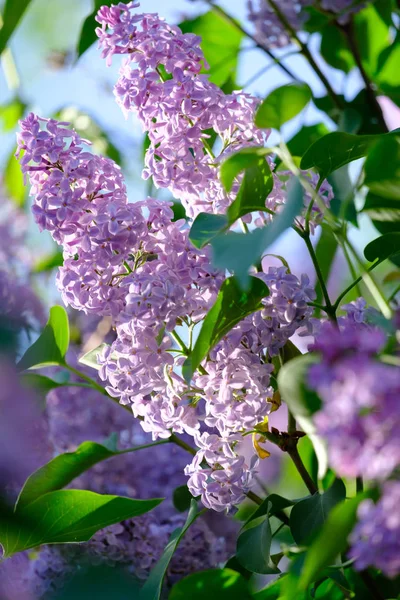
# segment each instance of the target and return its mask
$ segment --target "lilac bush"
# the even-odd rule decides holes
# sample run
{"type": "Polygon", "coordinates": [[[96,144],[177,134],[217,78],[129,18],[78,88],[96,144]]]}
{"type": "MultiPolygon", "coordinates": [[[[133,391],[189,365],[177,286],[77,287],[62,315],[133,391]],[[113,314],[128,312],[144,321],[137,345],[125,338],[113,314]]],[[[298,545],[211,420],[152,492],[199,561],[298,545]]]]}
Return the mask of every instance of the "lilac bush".
{"type": "Polygon", "coordinates": [[[16,156],[31,197],[33,219],[40,232],[49,232],[55,253],[45,268],[32,259],[26,238],[26,216],[4,198],[0,229],[0,334],[1,413],[0,534],[4,560],[0,567],[0,591],[5,600],[59,598],[78,575],[96,568],[122,573],[142,600],[196,596],[255,598],[357,597],[367,591],[372,599],[392,598],[400,571],[397,516],[400,412],[399,255],[397,161],[400,152],[397,131],[389,134],[376,92],[385,93],[398,103],[391,45],[397,49],[395,8],[362,2],[249,0],[248,23],[241,24],[213,1],[207,14],[174,26],[155,13],[141,13],[138,2],[103,5],[86,18],[78,48],[83,53],[89,28],[107,65],[120,61],[114,96],[125,117],[139,123],[145,136],[142,174],[151,195],[132,203],[117,153],[97,154],[93,143],[59,115],[40,116],[20,102],[16,156]],[[266,53],[291,82],[272,91],[264,100],[235,84],[238,52],[254,48],[266,53]],[[328,64],[349,74],[356,67],[365,88],[351,101],[346,89],[335,91],[327,65],[313,58],[315,30],[321,33],[321,54],[328,64]],[[328,96],[319,96],[286,65],[282,49],[291,45],[318,77],[328,96]],[[56,287],[67,310],[54,305],[44,326],[46,270],[57,266],[56,287]],[[383,235],[364,246],[364,260],[359,254],[356,226],[363,216],[383,235]],[[330,133],[323,122],[311,124],[304,110],[311,102],[329,116],[330,133]],[[305,245],[313,270],[298,256],[299,273],[292,270],[294,239],[305,245]],[[381,41],[367,51],[360,37],[379,21],[381,41]],[[297,117],[299,129],[291,139],[286,123],[297,117]],[[41,301],[31,290],[32,281],[44,296],[41,301]],[[252,45],[239,48],[241,35],[252,45]],[[349,170],[347,164],[366,158],[349,170]]]}

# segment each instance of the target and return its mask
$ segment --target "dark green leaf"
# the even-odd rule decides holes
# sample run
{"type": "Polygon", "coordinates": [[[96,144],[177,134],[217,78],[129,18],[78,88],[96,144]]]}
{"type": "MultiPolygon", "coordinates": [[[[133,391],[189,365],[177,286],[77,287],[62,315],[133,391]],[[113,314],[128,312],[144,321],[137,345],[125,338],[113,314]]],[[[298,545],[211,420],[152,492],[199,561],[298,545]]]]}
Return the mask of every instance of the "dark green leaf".
{"type": "Polygon", "coordinates": [[[365,163],[365,183],[373,193],[377,194],[383,197],[400,200],[400,142],[399,138],[392,136],[383,136],[371,149],[365,163]]]}
{"type": "Polygon", "coordinates": [[[274,516],[281,511],[294,505],[298,501],[285,498],[277,494],[270,494],[264,499],[262,503],[257,509],[251,516],[248,520],[247,523],[256,518],[269,514],[269,516],[274,516]]]}
{"type": "Polygon", "coordinates": [[[222,232],[229,226],[227,216],[223,215],[206,213],[200,213],[195,219],[190,229],[189,238],[193,245],[197,248],[201,248],[208,244],[214,237],[222,232]]]}
{"type": "Polygon", "coordinates": [[[216,599],[221,600],[250,600],[251,597],[245,580],[238,572],[226,568],[198,572],[182,579],[173,587],[169,596],[169,600],[203,600],[207,598],[210,600],[216,599]]]}
{"type": "Polygon", "coordinates": [[[346,489],[343,483],[340,479],[336,479],[332,486],[323,494],[317,493],[295,504],[290,515],[290,528],[294,539],[298,545],[308,544],[325,523],[329,513],[336,504],[345,499],[346,493],[346,489]]]}
{"type": "Polygon", "coordinates": [[[183,512],[189,509],[193,497],[189,491],[187,485],[183,485],[174,489],[173,494],[173,503],[175,507],[179,512],[183,512]]]}
{"type": "Polygon", "coordinates": [[[315,540],[310,547],[306,554],[304,565],[301,574],[299,584],[299,588],[305,590],[317,577],[321,571],[335,560],[338,555],[346,549],[347,543],[347,539],[355,524],[357,511],[360,502],[367,496],[364,494],[356,497],[348,501],[343,501],[332,509],[322,529],[315,540]]]}
{"type": "Polygon", "coordinates": [[[83,443],[73,452],[64,453],[56,457],[29,476],[24,485],[17,500],[17,508],[20,510],[41,496],[49,492],[61,489],[67,485],[74,479],[97,463],[114,456],[119,453],[114,453],[98,443],[88,441],[83,443]]]}
{"type": "Polygon", "coordinates": [[[293,156],[303,156],[310,145],[329,133],[329,131],[325,124],[321,123],[311,125],[302,127],[287,143],[288,149],[293,156]]]}
{"type": "Polygon", "coordinates": [[[13,152],[9,157],[4,170],[4,186],[8,197],[11,198],[18,207],[23,207],[25,202],[26,194],[26,190],[22,173],[18,162],[15,157],[13,152]]]}
{"type": "Polygon", "coordinates": [[[2,128],[4,132],[8,132],[14,130],[17,124],[19,119],[23,116],[26,105],[17,98],[8,103],[4,105],[0,106],[0,120],[2,128]]]}
{"type": "Polygon", "coordinates": [[[171,208],[174,214],[172,221],[175,222],[182,219],[187,219],[187,217],[185,209],[181,202],[176,200],[173,200],[173,204],[171,208]]]}
{"type": "Polygon", "coordinates": [[[258,127],[265,128],[274,128],[279,130],[283,124],[293,118],[302,111],[312,98],[312,93],[308,85],[296,83],[297,84],[288,84],[273,90],[261,104],[258,109],[255,116],[255,123],[258,127]]]}
{"type": "Polygon", "coordinates": [[[50,390],[63,386],[63,384],[53,380],[48,377],[34,373],[24,373],[21,377],[21,382],[25,387],[32,388],[46,395],[50,390]]]}
{"type": "Polygon", "coordinates": [[[329,65],[346,73],[349,73],[352,68],[355,67],[354,57],[349,47],[346,37],[341,29],[334,24],[332,24],[327,26],[322,30],[320,51],[322,56],[329,65]]]}
{"type": "MultiPolygon", "coordinates": [[[[284,581],[286,576],[282,576],[284,577],[280,577],[267,585],[265,588],[256,593],[252,595],[253,600],[278,600],[281,596],[282,588],[282,584],[284,581]]],[[[299,598],[295,600],[300,600],[299,598]]]]}
{"type": "MultiPolygon", "coordinates": [[[[322,228],[321,235],[316,246],[315,250],[318,262],[320,266],[324,281],[328,281],[332,266],[338,247],[338,243],[330,228],[322,228]]],[[[321,303],[323,299],[322,290],[319,281],[316,286],[316,302],[321,303]]]]}
{"type": "Polygon", "coordinates": [[[32,270],[35,273],[41,273],[46,272],[52,270],[57,267],[63,265],[63,255],[61,251],[56,250],[53,254],[48,255],[42,258],[36,262],[32,270]]]}
{"type": "Polygon", "coordinates": [[[19,370],[33,369],[45,366],[58,365],[65,365],[65,357],[69,344],[69,326],[67,313],[63,307],[56,305],[50,309],[49,319],[43,331],[39,337],[29,349],[24,354],[17,366],[19,370]]]}
{"type": "Polygon", "coordinates": [[[237,27],[214,11],[210,11],[192,20],[185,21],[179,25],[183,33],[194,33],[202,38],[201,46],[207,61],[210,67],[209,71],[204,71],[210,73],[210,81],[221,87],[228,80],[235,75],[238,62],[238,53],[243,35],[237,27]]]}
{"type": "MultiPolygon", "coordinates": [[[[367,155],[370,150],[375,143],[385,136],[373,135],[359,136],[341,132],[332,132],[315,142],[308,150],[303,157],[300,165],[301,169],[306,170],[312,168],[316,168],[319,172],[321,177],[324,179],[330,174],[342,166],[367,155]]],[[[392,132],[386,136],[398,135],[398,132],[392,132]]]]}
{"type": "Polygon", "coordinates": [[[372,262],[378,259],[381,261],[398,254],[400,251],[400,232],[395,232],[391,233],[385,234],[369,243],[364,250],[364,256],[368,261],[372,262]]]}
{"type": "Polygon", "coordinates": [[[108,566],[104,562],[100,565],[86,568],[82,565],[68,573],[66,581],[62,575],[62,588],[58,590],[56,595],[47,596],[47,600],[87,600],[92,597],[98,600],[125,600],[129,599],[136,600],[140,591],[140,586],[137,580],[121,566],[114,563],[108,566]]]}
{"type": "Polygon", "coordinates": [[[95,29],[100,26],[98,22],[95,19],[96,14],[102,5],[111,6],[114,2],[111,0],[94,0],[94,10],[85,20],[82,27],[78,41],[77,52],[78,58],[93,44],[98,40],[98,38],[95,32],[95,29]]]}
{"type": "Polygon", "coordinates": [[[160,559],[150,573],[149,577],[141,590],[138,600],[159,600],[165,575],[172,557],[181,540],[190,526],[195,521],[199,514],[196,501],[192,500],[186,521],[183,527],[177,529],[173,532],[169,541],[160,559]]]}
{"type": "Polygon", "coordinates": [[[83,490],[58,490],[41,496],[17,512],[15,517],[31,521],[34,525],[30,531],[14,528],[12,522],[9,527],[0,527],[0,540],[7,556],[44,544],[79,542],[88,541],[96,531],[110,525],[148,512],[161,503],[162,499],[137,500],[116,496],[98,494],[83,490]]]}
{"type": "Polygon", "coordinates": [[[194,372],[211,349],[238,323],[248,315],[262,308],[261,299],[269,295],[268,287],[258,278],[251,277],[249,291],[243,291],[234,277],[230,277],[223,282],[214,305],[207,314],[193,349],[183,364],[182,371],[184,378],[189,382],[194,372]]]}
{"type": "Polygon", "coordinates": [[[397,199],[391,198],[387,198],[368,192],[362,212],[366,213],[372,220],[377,221],[394,224],[397,223],[400,227],[400,195],[397,199]]]}
{"type": "Polygon", "coordinates": [[[0,30],[0,55],[2,54],[8,43],[19,22],[29,5],[31,0],[6,0],[4,8],[2,20],[3,20],[3,24],[0,30]]]}
{"type": "Polygon", "coordinates": [[[276,215],[268,226],[243,234],[232,232],[217,237],[212,240],[213,256],[213,262],[216,267],[234,272],[242,286],[246,286],[249,278],[248,273],[249,267],[259,261],[263,252],[278,239],[281,234],[292,225],[295,217],[299,215],[303,207],[303,191],[298,179],[294,178],[289,184],[287,201],[282,211],[276,215]]]}
{"type": "Polygon", "coordinates": [[[272,535],[268,512],[267,515],[251,519],[242,529],[237,540],[236,557],[240,564],[251,572],[263,574],[269,574],[280,571],[271,563],[270,556],[270,550],[272,539],[272,535]]]}

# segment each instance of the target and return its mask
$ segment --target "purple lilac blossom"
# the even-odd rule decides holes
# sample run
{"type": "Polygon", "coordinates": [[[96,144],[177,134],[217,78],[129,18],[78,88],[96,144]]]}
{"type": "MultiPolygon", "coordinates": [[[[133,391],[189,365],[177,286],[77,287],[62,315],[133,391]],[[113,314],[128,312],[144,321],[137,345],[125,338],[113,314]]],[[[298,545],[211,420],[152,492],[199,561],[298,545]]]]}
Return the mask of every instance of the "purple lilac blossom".
{"type": "Polygon", "coordinates": [[[387,481],[383,486],[381,498],[376,504],[370,499],[364,500],[360,505],[358,511],[358,522],[350,537],[351,548],[349,556],[354,559],[356,569],[361,570],[372,567],[382,571],[388,578],[395,578],[400,572],[400,515],[399,511],[400,499],[400,481],[387,481]]]}
{"type": "MultiPolygon", "coordinates": [[[[398,410],[398,399],[400,392],[400,368],[380,362],[377,355],[385,344],[385,335],[382,331],[349,318],[339,330],[334,324],[327,322],[323,324],[315,342],[308,348],[321,354],[321,363],[312,366],[309,372],[308,385],[319,394],[323,403],[322,409],[315,415],[315,422],[320,435],[327,440],[330,464],[340,476],[349,477],[363,476],[367,479],[381,481],[389,477],[400,461],[400,443],[398,432],[400,425],[400,414],[398,410]]],[[[357,311],[349,314],[357,315],[357,311]]]]}
{"type": "MultiPolygon", "coordinates": [[[[248,8],[248,19],[254,24],[255,30],[255,37],[259,43],[270,48],[279,48],[284,47],[290,44],[291,40],[290,36],[279,18],[276,14],[273,7],[269,4],[268,0],[248,0],[247,4],[248,8]]],[[[289,23],[296,31],[300,30],[307,19],[308,14],[303,8],[313,3],[312,0],[277,0],[277,5],[289,23]]]]}
{"type": "MultiPolygon", "coordinates": [[[[149,137],[150,145],[146,153],[144,178],[151,177],[157,187],[167,188],[182,202],[190,219],[202,212],[224,213],[238,193],[240,177],[230,193],[226,192],[219,178],[219,164],[231,154],[246,146],[263,146],[270,132],[254,126],[254,115],[260,100],[241,91],[225,94],[204,75],[199,73],[205,61],[200,45],[201,39],[193,34],[183,34],[179,28],[169,25],[156,14],[135,14],[132,10],[138,7],[138,3],[119,4],[110,8],[102,6],[96,18],[102,26],[96,30],[103,56],[109,65],[113,54],[126,54],[115,89],[116,99],[126,116],[131,112],[137,115],[149,137]],[[210,129],[214,130],[220,140],[220,154],[215,156],[208,143],[210,129]],[[160,70],[162,64],[169,77],[164,78],[160,70]]],[[[275,212],[286,200],[286,189],[274,173],[275,188],[266,201],[266,208],[275,212]]],[[[333,192],[328,183],[320,192],[328,206],[333,192]]],[[[255,224],[271,219],[269,214],[262,213],[255,224]]],[[[315,208],[316,222],[321,220],[315,208]]],[[[269,156],[266,161],[274,168],[269,156]]],[[[244,220],[252,220],[249,215],[244,220]]]]}

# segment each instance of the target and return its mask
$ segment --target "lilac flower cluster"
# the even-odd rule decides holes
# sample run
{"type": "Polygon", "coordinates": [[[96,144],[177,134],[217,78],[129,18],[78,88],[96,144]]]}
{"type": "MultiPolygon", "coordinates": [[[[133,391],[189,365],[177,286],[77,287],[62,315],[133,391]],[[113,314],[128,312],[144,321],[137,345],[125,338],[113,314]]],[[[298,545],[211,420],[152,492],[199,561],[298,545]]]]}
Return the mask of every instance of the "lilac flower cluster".
{"type": "MultiPolygon", "coordinates": [[[[287,46],[291,41],[290,36],[278,16],[275,12],[273,7],[269,4],[268,0],[255,0],[259,3],[254,5],[254,0],[248,0],[248,19],[254,24],[255,30],[255,37],[261,44],[265,44],[270,48],[279,48],[287,46]]],[[[279,8],[293,29],[297,31],[301,29],[309,14],[302,9],[312,4],[312,0],[280,0],[277,4],[279,8]]]]}
{"type": "Polygon", "coordinates": [[[399,463],[400,457],[400,442],[397,434],[400,423],[400,416],[397,405],[397,399],[400,392],[400,380],[398,368],[379,361],[376,356],[386,342],[384,332],[361,323],[347,319],[346,323],[339,329],[330,323],[324,323],[316,340],[310,349],[320,353],[322,357],[321,363],[311,367],[309,375],[309,385],[318,392],[323,402],[323,408],[316,414],[315,421],[320,434],[327,439],[330,462],[338,474],[347,477],[363,476],[371,480],[385,480],[399,463]]]}
{"type": "MultiPolygon", "coordinates": [[[[316,9],[332,15],[333,16],[337,15],[337,21],[341,24],[348,22],[350,15],[358,11],[365,6],[365,2],[354,0],[275,0],[277,6],[284,17],[289,24],[296,32],[301,31],[309,16],[307,7],[312,6],[316,9]]],[[[291,37],[285,25],[277,14],[273,6],[266,0],[248,0],[248,20],[254,24],[256,38],[259,43],[272,49],[285,47],[291,43],[291,37]]]]}
{"type": "MultiPolygon", "coordinates": [[[[183,204],[189,217],[193,218],[201,212],[224,213],[235,197],[240,183],[235,184],[231,193],[227,194],[218,176],[220,162],[230,154],[244,147],[264,145],[269,132],[254,127],[254,114],[259,102],[256,98],[242,92],[227,94],[209,81],[208,77],[199,73],[205,61],[200,45],[200,38],[192,34],[183,34],[179,28],[170,26],[155,14],[135,14],[132,10],[140,5],[133,2],[100,9],[96,18],[103,27],[96,29],[103,55],[109,63],[113,54],[127,54],[115,90],[116,100],[126,115],[132,112],[137,115],[149,137],[150,145],[146,153],[144,178],[152,177],[156,186],[169,189],[183,204]],[[209,145],[209,130],[213,130],[220,139],[220,154],[216,157],[209,145]]],[[[275,190],[266,200],[268,210],[276,211],[285,202],[286,191],[279,177],[274,174],[275,190]]],[[[324,185],[328,193],[324,197],[328,205],[332,194],[329,184],[324,185]]],[[[256,221],[256,225],[270,219],[270,214],[262,213],[262,218],[256,221]]]]}
{"type": "Polygon", "coordinates": [[[381,571],[389,578],[395,578],[400,572],[400,517],[398,508],[400,501],[400,481],[388,481],[384,484],[381,498],[376,504],[370,499],[362,501],[358,510],[358,522],[350,537],[351,546],[350,557],[355,559],[356,568],[360,571],[372,566],[381,571]]]}

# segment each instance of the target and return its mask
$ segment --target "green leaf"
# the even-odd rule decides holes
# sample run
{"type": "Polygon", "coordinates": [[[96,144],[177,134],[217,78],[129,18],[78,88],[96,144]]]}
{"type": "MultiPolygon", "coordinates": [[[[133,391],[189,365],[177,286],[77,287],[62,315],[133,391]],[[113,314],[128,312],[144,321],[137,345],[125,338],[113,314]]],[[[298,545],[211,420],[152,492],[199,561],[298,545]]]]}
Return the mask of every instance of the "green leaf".
{"type": "Polygon", "coordinates": [[[196,501],[192,500],[186,521],[183,527],[177,529],[173,532],[169,541],[160,559],[150,573],[149,577],[141,590],[138,600],[159,600],[162,588],[163,581],[170,562],[175,551],[186,532],[199,515],[196,501]]]}
{"type": "Polygon", "coordinates": [[[183,33],[194,33],[202,38],[201,45],[206,60],[210,67],[208,71],[202,71],[210,74],[210,81],[220,87],[232,77],[235,77],[238,61],[238,53],[243,35],[235,24],[231,23],[216,12],[210,11],[194,19],[185,21],[179,25],[183,33]]]}
{"type": "Polygon", "coordinates": [[[298,545],[304,545],[310,542],[325,523],[329,513],[336,504],[345,499],[346,493],[346,487],[340,479],[336,479],[332,486],[323,494],[317,493],[295,504],[290,515],[290,528],[294,539],[298,545]]]}
{"type": "Polygon", "coordinates": [[[297,178],[293,178],[288,186],[287,202],[280,213],[274,216],[272,223],[263,228],[258,228],[246,234],[231,232],[213,239],[211,243],[213,250],[213,262],[216,267],[234,272],[242,286],[246,286],[249,278],[248,271],[250,266],[257,263],[266,249],[277,240],[282,233],[292,225],[295,217],[299,215],[303,207],[303,190],[297,178]]]}
{"type": "Polygon", "coordinates": [[[107,526],[148,512],[161,503],[163,499],[135,500],[118,496],[98,494],[83,490],[60,490],[46,493],[16,512],[16,518],[31,521],[34,525],[30,531],[16,529],[11,521],[10,527],[4,527],[0,523],[0,541],[3,546],[6,557],[25,550],[44,544],[80,542],[88,541],[97,531],[107,526]]]}
{"type": "Polygon", "coordinates": [[[347,545],[347,539],[355,524],[358,507],[361,501],[365,499],[368,495],[364,494],[356,497],[348,501],[343,501],[331,510],[326,521],[317,537],[312,544],[306,554],[305,561],[300,575],[299,588],[305,590],[318,576],[321,571],[335,560],[338,555],[346,549],[347,545]]]}
{"type": "Polygon", "coordinates": [[[3,16],[2,18],[3,24],[0,30],[0,55],[2,54],[8,43],[19,22],[29,5],[31,0],[6,0],[3,12],[3,16]]]}
{"type": "MultiPolygon", "coordinates": [[[[283,581],[284,583],[285,576],[282,576],[270,583],[264,588],[256,593],[252,595],[253,600],[277,600],[281,598],[282,586],[283,581]]],[[[300,600],[299,598],[295,600],[300,600]]]]}
{"type": "Polygon", "coordinates": [[[306,380],[309,368],[319,360],[313,353],[308,353],[294,358],[283,365],[279,371],[277,379],[280,393],[282,398],[287,404],[292,413],[296,416],[310,417],[315,412],[320,409],[321,405],[320,399],[306,388],[306,380]]]}
{"type": "Polygon", "coordinates": [[[280,129],[282,125],[293,118],[302,111],[312,98],[312,94],[311,90],[307,84],[299,84],[288,84],[273,90],[261,104],[258,109],[255,116],[255,124],[259,127],[280,129]]]}
{"type": "Polygon", "coordinates": [[[362,64],[368,75],[372,78],[374,78],[378,69],[379,62],[379,58],[383,50],[390,45],[390,36],[389,27],[377,10],[373,3],[369,3],[363,10],[353,16],[353,21],[354,35],[361,59],[362,64]]]}
{"type": "Polygon", "coordinates": [[[41,375],[34,373],[25,373],[20,377],[21,382],[24,387],[32,388],[46,395],[51,390],[59,387],[63,387],[64,384],[58,382],[53,380],[46,376],[41,375]]]}
{"type": "Polygon", "coordinates": [[[223,600],[250,600],[250,595],[246,581],[239,573],[233,570],[225,568],[197,572],[182,579],[173,587],[169,596],[168,600],[204,600],[205,598],[223,600]]]}
{"type": "Polygon", "coordinates": [[[400,199],[400,140],[393,136],[382,136],[382,139],[377,142],[371,149],[365,163],[365,183],[372,192],[386,198],[400,199]]]}
{"type": "Polygon", "coordinates": [[[320,139],[311,146],[302,158],[300,166],[303,171],[312,168],[316,168],[323,179],[342,166],[367,155],[371,149],[379,140],[399,134],[398,130],[388,134],[382,135],[369,135],[359,136],[342,132],[332,132],[320,139]]]}
{"type": "Polygon", "coordinates": [[[101,343],[100,345],[93,349],[88,352],[79,358],[79,363],[90,367],[94,369],[99,370],[101,365],[98,362],[98,356],[107,345],[106,343],[101,343]]]}
{"type": "Polygon", "coordinates": [[[385,93],[388,96],[398,105],[400,104],[400,84],[398,76],[398,66],[400,59],[400,35],[397,34],[395,41],[386,51],[382,52],[379,58],[379,65],[375,79],[381,91],[385,93]]]}
{"type": "Polygon", "coordinates": [[[243,291],[234,277],[230,277],[223,282],[215,303],[205,318],[193,349],[183,364],[182,373],[185,379],[189,382],[194,372],[211,349],[237,324],[247,316],[262,308],[261,299],[269,295],[268,287],[258,278],[251,277],[249,291],[243,291]]]}
{"type": "Polygon", "coordinates": [[[189,509],[192,501],[193,497],[189,491],[187,485],[183,485],[174,489],[173,494],[173,503],[175,508],[180,512],[184,512],[189,509]]]}
{"type": "Polygon", "coordinates": [[[19,98],[15,98],[7,104],[0,106],[0,121],[4,132],[8,132],[14,130],[17,124],[19,119],[23,116],[26,106],[19,98]]]}
{"type": "Polygon", "coordinates": [[[18,370],[37,369],[45,366],[60,365],[65,365],[65,356],[67,352],[69,344],[69,326],[67,313],[63,307],[56,305],[50,309],[49,319],[42,333],[32,346],[29,347],[17,365],[18,370]]]}
{"type": "Polygon", "coordinates": [[[400,195],[397,199],[391,198],[387,198],[368,192],[362,212],[367,214],[372,220],[381,222],[394,224],[396,223],[400,224],[400,195]]]}
{"type": "Polygon", "coordinates": [[[18,207],[23,207],[25,202],[26,192],[23,175],[18,162],[15,157],[13,152],[9,157],[4,170],[4,186],[8,197],[11,198],[18,207]]]}
{"type": "Polygon", "coordinates": [[[294,505],[298,500],[294,500],[285,498],[277,494],[269,494],[263,501],[262,503],[251,516],[246,523],[248,523],[252,520],[258,518],[267,514],[270,516],[274,516],[281,511],[294,505]]]}
{"type": "Polygon", "coordinates": [[[206,213],[200,213],[195,219],[190,229],[189,238],[192,244],[197,248],[202,248],[209,243],[216,236],[229,227],[227,216],[223,215],[206,213]]]}
{"type": "MultiPolygon", "coordinates": [[[[323,228],[320,237],[316,246],[315,251],[317,257],[318,263],[320,266],[324,281],[328,281],[332,266],[338,247],[338,243],[330,228],[323,228]]],[[[318,281],[315,290],[317,295],[316,300],[317,303],[321,303],[323,299],[322,289],[318,281]]],[[[317,309],[314,311],[319,313],[317,309]]]]}
{"type": "Polygon", "coordinates": [[[265,516],[261,516],[250,520],[242,529],[237,540],[236,557],[240,564],[251,572],[262,574],[269,574],[280,571],[272,563],[270,559],[270,551],[272,539],[272,534],[269,519],[269,513],[265,516]]]}
{"type": "Polygon", "coordinates": [[[334,24],[325,26],[321,34],[321,42],[320,51],[322,56],[329,65],[346,73],[349,73],[352,68],[356,66],[355,64],[354,57],[349,47],[346,37],[341,29],[334,24]]]}
{"type": "Polygon", "coordinates": [[[372,262],[378,259],[380,262],[390,257],[397,255],[400,251],[400,232],[394,232],[385,234],[369,243],[364,250],[364,256],[368,261],[372,262]]]}
{"type": "Polygon", "coordinates": [[[20,510],[41,496],[49,492],[61,489],[67,485],[74,479],[97,463],[114,456],[118,455],[118,452],[113,452],[98,443],[88,441],[83,443],[73,452],[64,453],[56,457],[30,475],[26,481],[19,495],[16,506],[18,510],[20,510]]]}
{"type": "Polygon", "coordinates": [[[287,142],[287,146],[292,156],[303,156],[309,146],[330,132],[324,123],[318,123],[308,126],[304,126],[287,142]]]}
{"type": "Polygon", "coordinates": [[[111,0],[94,0],[94,9],[92,13],[86,18],[83,24],[78,41],[77,50],[77,56],[78,58],[91,46],[98,40],[98,38],[94,30],[101,25],[94,19],[97,13],[101,6],[111,6],[114,2],[111,0]]]}
{"type": "Polygon", "coordinates": [[[250,148],[241,151],[231,156],[222,164],[220,172],[221,181],[229,193],[237,176],[244,170],[244,175],[234,202],[229,207],[225,216],[206,213],[200,213],[196,218],[191,228],[189,238],[195,247],[202,248],[218,235],[226,230],[240,218],[252,212],[266,210],[265,202],[273,187],[273,177],[268,163],[265,158],[266,149],[250,148]]]}
{"type": "Polygon", "coordinates": [[[55,268],[63,265],[63,255],[61,251],[57,250],[54,253],[43,257],[35,263],[32,269],[33,273],[41,273],[53,270],[55,268]]]}
{"type": "Polygon", "coordinates": [[[321,479],[325,474],[327,467],[327,452],[326,445],[323,439],[319,437],[312,419],[312,415],[321,408],[321,401],[317,394],[306,388],[306,381],[309,368],[319,360],[315,355],[309,353],[293,359],[283,365],[279,371],[277,379],[278,381],[278,387],[282,398],[287,404],[290,410],[303,430],[310,438],[318,459],[318,475],[321,479]]]}

